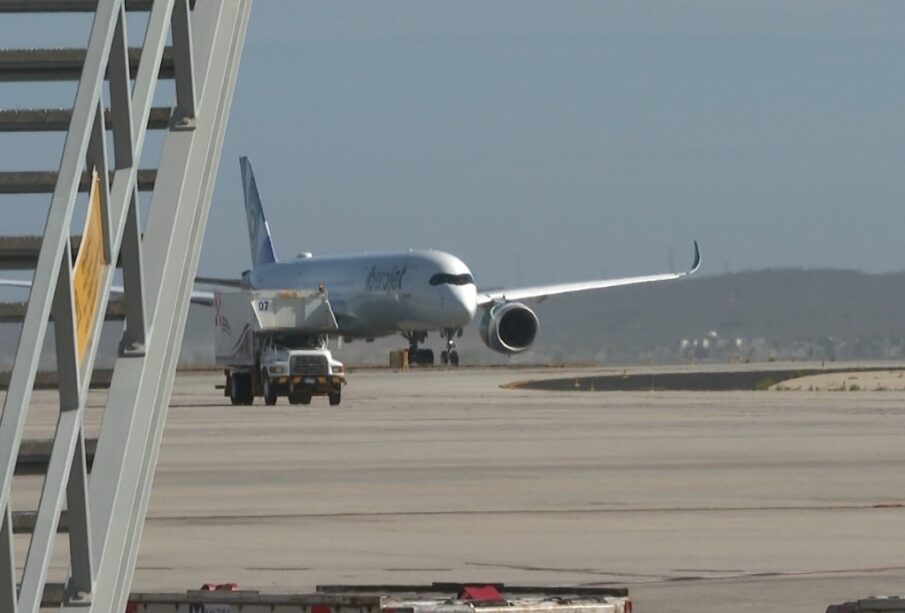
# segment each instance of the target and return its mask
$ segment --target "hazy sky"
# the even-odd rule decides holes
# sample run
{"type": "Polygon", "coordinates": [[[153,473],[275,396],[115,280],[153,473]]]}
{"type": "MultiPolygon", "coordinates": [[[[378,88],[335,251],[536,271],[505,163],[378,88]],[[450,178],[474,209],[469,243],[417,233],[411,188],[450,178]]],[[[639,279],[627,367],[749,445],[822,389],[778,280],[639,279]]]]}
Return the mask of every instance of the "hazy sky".
{"type": "MultiPolygon", "coordinates": [[[[236,158],[251,157],[278,253],[288,258],[303,250],[324,253],[430,246],[454,252],[469,263],[480,283],[532,282],[662,271],[673,248],[677,268],[691,258],[691,239],[701,240],[707,272],[785,266],[855,268],[875,272],[905,269],[905,3],[898,1],[702,1],[694,2],[498,0],[289,1],[259,0],[255,3],[200,267],[206,274],[235,275],[250,264],[236,158]]],[[[56,168],[60,138],[0,135],[0,163],[13,168],[56,168]]],[[[21,206],[21,198],[0,197],[4,234],[40,231],[43,208],[21,206]]],[[[0,88],[0,106],[22,106],[24,89],[0,88]]],[[[1,46],[20,45],[19,25],[0,24],[1,46]]],[[[71,99],[73,89],[55,85],[53,99],[71,99]]],[[[66,30],[57,22],[47,41],[66,30]]]]}

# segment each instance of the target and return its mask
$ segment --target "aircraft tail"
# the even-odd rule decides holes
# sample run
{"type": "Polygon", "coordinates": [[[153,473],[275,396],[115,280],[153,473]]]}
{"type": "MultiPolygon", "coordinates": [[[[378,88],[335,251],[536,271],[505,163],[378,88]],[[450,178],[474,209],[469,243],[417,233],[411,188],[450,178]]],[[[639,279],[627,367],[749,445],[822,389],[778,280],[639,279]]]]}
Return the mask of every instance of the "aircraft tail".
{"type": "Polygon", "coordinates": [[[240,161],[243,189],[244,205],[246,211],[253,267],[277,262],[269,226],[264,216],[262,205],[250,161],[245,157],[241,157],[240,161]]]}

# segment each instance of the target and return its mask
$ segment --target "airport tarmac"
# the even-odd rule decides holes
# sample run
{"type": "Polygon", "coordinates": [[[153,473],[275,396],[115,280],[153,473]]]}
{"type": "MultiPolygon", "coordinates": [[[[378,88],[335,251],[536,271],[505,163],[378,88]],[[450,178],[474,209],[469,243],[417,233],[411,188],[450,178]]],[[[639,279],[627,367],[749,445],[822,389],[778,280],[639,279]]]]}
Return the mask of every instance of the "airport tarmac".
{"type": "MultiPolygon", "coordinates": [[[[544,392],[501,388],[503,384],[524,379],[594,374],[596,370],[458,369],[353,372],[340,408],[316,398],[312,406],[232,407],[213,386],[222,381],[216,374],[178,374],[134,583],[134,590],[188,589],[207,581],[236,581],[244,588],[301,592],[319,584],[491,581],[526,584],[627,585],[638,611],[823,611],[828,604],[871,595],[905,592],[905,391],[620,392],[544,392]]],[[[36,409],[27,429],[30,436],[47,435],[53,422],[49,392],[36,392],[36,409]]],[[[40,485],[35,477],[18,477],[13,499],[17,510],[33,505],[40,485]]],[[[89,430],[97,430],[98,409],[88,413],[89,430]]],[[[18,560],[24,555],[25,537],[17,537],[18,560]]],[[[104,392],[93,392],[92,405],[100,405],[104,392]]]]}

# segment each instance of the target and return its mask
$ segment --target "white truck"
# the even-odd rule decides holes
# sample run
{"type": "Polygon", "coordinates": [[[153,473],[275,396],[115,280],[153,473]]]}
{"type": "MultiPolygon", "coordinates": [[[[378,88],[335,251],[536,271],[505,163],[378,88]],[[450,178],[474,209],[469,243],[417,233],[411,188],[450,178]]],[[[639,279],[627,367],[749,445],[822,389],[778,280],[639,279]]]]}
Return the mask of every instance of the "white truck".
{"type": "Polygon", "coordinates": [[[224,367],[226,379],[224,393],[234,405],[252,405],[255,397],[262,396],[266,405],[274,405],[279,397],[286,396],[291,404],[310,404],[313,396],[327,396],[331,406],[339,405],[345,378],[343,363],[334,359],[327,347],[327,336],[337,329],[337,323],[325,291],[321,289],[315,291],[279,290],[243,290],[217,292],[214,299],[216,335],[215,361],[224,367]]]}

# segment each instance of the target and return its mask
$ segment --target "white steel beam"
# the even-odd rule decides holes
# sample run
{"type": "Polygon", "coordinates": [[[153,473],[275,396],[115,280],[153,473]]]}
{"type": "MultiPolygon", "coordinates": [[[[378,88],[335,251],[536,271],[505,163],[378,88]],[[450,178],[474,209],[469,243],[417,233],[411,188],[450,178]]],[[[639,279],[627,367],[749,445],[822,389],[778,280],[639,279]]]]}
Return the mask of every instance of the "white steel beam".
{"type": "Polygon", "coordinates": [[[126,214],[125,229],[121,246],[124,295],[124,305],[126,325],[120,347],[120,352],[125,355],[139,355],[145,351],[147,326],[141,247],[141,231],[139,225],[139,200],[137,190],[135,190],[126,214]]]}
{"type": "Polygon", "coordinates": [[[96,557],[93,552],[90,534],[90,511],[88,497],[88,483],[87,464],[85,451],[84,426],[80,424],[66,491],[70,542],[71,583],[68,587],[74,599],[82,599],[93,591],[96,557]]]}
{"type": "Polygon", "coordinates": [[[59,415],[54,443],[41,496],[34,530],[29,547],[19,595],[19,613],[39,613],[48,570],[52,555],[54,542],[64,501],[71,463],[81,425],[81,410],[62,410],[59,415]]]}
{"type": "Polygon", "coordinates": [[[80,381],[81,374],[79,365],[75,319],[75,304],[72,285],[72,266],[71,243],[67,242],[64,248],[64,254],[61,259],[60,270],[53,299],[53,310],[59,396],[61,410],[79,409],[80,381]]]}
{"type": "Polygon", "coordinates": [[[110,113],[113,124],[113,137],[115,162],[114,169],[118,170],[132,166],[135,158],[132,124],[131,79],[128,55],[128,46],[125,7],[121,5],[117,21],[109,59],[108,74],[111,103],[110,113]]]}
{"type": "Polygon", "coordinates": [[[197,103],[195,90],[194,67],[189,0],[176,0],[173,11],[172,22],[172,33],[174,53],[174,75],[176,86],[177,103],[173,117],[179,126],[190,127],[194,121],[197,103]]]}
{"type": "Polygon", "coordinates": [[[17,579],[14,559],[12,522],[11,511],[8,506],[0,516],[0,610],[12,613],[17,613],[17,579]]]}
{"type": "Polygon", "coordinates": [[[101,222],[103,230],[103,246],[105,259],[108,263],[115,261],[115,255],[112,249],[112,237],[110,221],[110,180],[109,176],[106,146],[106,131],[104,113],[103,100],[99,100],[97,110],[95,114],[86,159],[87,172],[97,172],[100,177],[100,196],[101,222]]]}
{"type": "Polygon", "coordinates": [[[135,75],[135,82],[132,94],[132,131],[135,139],[134,144],[134,151],[141,151],[157,82],[158,71],[166,44],[169,23],[171,18],[174,0],[155,0],[150,13],[140,62],[135,75]]]}

